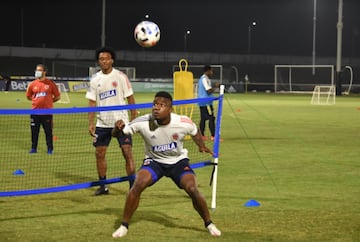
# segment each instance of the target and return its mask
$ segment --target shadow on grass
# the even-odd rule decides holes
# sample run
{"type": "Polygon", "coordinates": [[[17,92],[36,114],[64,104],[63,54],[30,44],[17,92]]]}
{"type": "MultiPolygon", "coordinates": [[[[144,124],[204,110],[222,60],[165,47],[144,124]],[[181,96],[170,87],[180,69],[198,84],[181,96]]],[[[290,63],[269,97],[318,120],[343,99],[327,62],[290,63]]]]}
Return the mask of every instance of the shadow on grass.
{"type": "Polygon", "coordinates": [[[71,184],[81,183],[89,181],[94,180],[94,178],[89,176],[84,176],[76,174],[72,174],[65,172],[56,172],[54,173],[56,178],[60,179],[66,183],[71,184]]]}
{"type": "Polygon", "coordinates": [[[243,137],[226,137],[225,141],[223,142],[230,141],[247,140],[283,140],[287,138],[273,137],[256,136],[245,136],[243,137]]]}
{"type": "MultiPolygon", "coordinates": [[[[159,211],[141,211],[132,219],[131,224],[135,224],[141,221],[147,221],[160,224],[160,225],[171,228],[179,228],[189,231],[187,230],[199,231],[203,231],[203,229],[191,227],[192,226],[186,226],[186,220],[180,220],[176,217],[171,217],[167,214],[159,211]],[[178,220],[178,223],[174,222],[178,220]]],[[[102,210],[86,210],[73,212],[53,213],[37,215],[21,216],[0,219],[0,223],[1,222],[30,219],[45,218],[61,216],[85,215],[92,214],[110,215],[119,214],[119,208],[107,208],[102,210]]],[[[116,229],[120,226],[121,222],[120,216],[115,222],[113,227],[116,229]]],[[[195,211],[194,212],[194,216],[198,216],[195,211]]],[[[199,223],[201,223],[201,219],[199,217],[199,223]]]]}
{"type": "Polygon", "coordinates": [[[26,216],[19,216],[10,218],[6,218],[0,219],[0,221],[6,221],[21,220],[25,219],[44,218],[60,216],[77,215],[96,214],[103,214],[110,215],[114,213],[115,211],[115,209],[105,209],[100,211],[98,210],[86,210],[73,212],[55,213],[44,214],[40,215],[26,216]]]}
{"type": "MultiPolygon", "coordinates": [[[[171,228],[179,228],[183,229],[187,231],[191,230],[196,231],[204,231],[204,229],[206,228],[202,229],[196,227],[186,226],[186,224],[187,224],[185,220],[178,219],[177,217],[170,217],[169,214],[164,213],[160,211],[142,211],[138,213],[135,212],[133,219],[132,219],[130,224],[135,224],[141,221],[146,221],[156,223],[163,226],[171,228]]],[[[121,224],[121,218],[117,218],[114,224],[114,229],[117,229],[121,224]]],[[[194,209],[194,218],[198,217],[199,219],[199,223],[202,223],[201,219],[198,215],[194,209]]]]}
{"type": "MultiPolygon", "coordinates": [[[[94,180],[94,177],[87,176],[83,176],[76,174],[72,174],[65,172],[55,172],[55,176],[65,182],[69,184],[75,184],[87,182],[94,180]]],[[[120,189],[113,186],[111,187],[109,195],[113,195],[126,194],[128,190],[127,191],[127,184],[125,189],[120,189]]],[[[92,195],[94,195],[95,190],[99,187],[97,186],[93,186],[91,187],[82,189],[82,190],[87,189],[89,189],[89,193],[92,195]]],[[[128,181],[123,181],[119,183],[124,183],[128,184],[128,181]]],[[[113,183],[116,184],[118,183],[113,183]]]]}

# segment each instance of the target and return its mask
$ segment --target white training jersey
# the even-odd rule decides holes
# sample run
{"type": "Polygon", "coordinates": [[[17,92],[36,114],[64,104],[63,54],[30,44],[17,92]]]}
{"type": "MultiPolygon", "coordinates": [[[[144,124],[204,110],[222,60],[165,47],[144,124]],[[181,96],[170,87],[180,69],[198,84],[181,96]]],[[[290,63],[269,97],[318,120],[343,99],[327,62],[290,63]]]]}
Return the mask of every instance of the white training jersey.
{"type": "Polygon", "coordinates": [[[181,159],[188,158],[188,151],[183,146],[183,142],[186,135],[196,136],[197,131],[197,127],[189,117],[171,113],[171,120],[169,124],[165,125],[158,125],[155,119],[153,119],[151,114],[144,115],[137,118],[124,126],[123,133],[131,135],[138,132],[144,138],[145,152],[145,158],[151,158],[160,163],[167,164],[174,164],[181,160],[181,159]]]}
{"type": "MultiPolygon", "coordinates": [[[[126,105],[127,103],[125,99],[133,94],[133,90],[130,82],[125,74],[117,69],[113,68],[109,74],[105,74],[101,71],[94,74],[91,78],[90,82],[90,86],[86,94],[86,98],[97,102],[97,106],[105,106],[126,105]]],[[[121,110],[119,111],[111,111],[101,112],[97,114],[97,120],[96,127],[114,127],[115,121],[121,119],[128,123],[129,118],[127,110],[121,110]]]]}

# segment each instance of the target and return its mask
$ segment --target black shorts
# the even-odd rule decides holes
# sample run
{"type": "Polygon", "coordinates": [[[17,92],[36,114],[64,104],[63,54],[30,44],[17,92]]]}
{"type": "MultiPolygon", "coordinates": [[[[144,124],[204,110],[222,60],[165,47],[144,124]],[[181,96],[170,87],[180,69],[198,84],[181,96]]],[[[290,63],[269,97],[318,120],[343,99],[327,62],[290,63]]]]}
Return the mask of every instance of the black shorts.
{"type": "Polygon", "coordinates": [[[189,164],[189,159],[183,159],[179,161],[175,164],[169,165],[160,163],[150,158],[147,158],[143,160],[143,164],[140,169],[144,169],[150,172],[152,176],[152,185],[154,184],[164,176],[169,177],[170,177],[177,186],[181,189],[183,189],[180,184],[181,179],[183,175],[188,174],[195,174],[189,164]]]}
{"type": "Polygon", "coordinates": [[[208,105],[206,106],[200,106],[200,112],[202,121],[203,120],[208,120],[214,117],[214,110],[212,105],[208,105]]]}
{"type": "MultiPolygon", "coordinates": [[[[97,147],[98,146],[108,146],[110,143],[112,136],[112,128],[106,128],[96,127],[95,134],[96,137],[94,137],[93,142],[93,146],[97,147]]],[[[115,138],[117,139],[120,146],[128,144],[128,145],[132,145],[132,139],[131,135],[124,135],[120,137],[115,138]]]]}

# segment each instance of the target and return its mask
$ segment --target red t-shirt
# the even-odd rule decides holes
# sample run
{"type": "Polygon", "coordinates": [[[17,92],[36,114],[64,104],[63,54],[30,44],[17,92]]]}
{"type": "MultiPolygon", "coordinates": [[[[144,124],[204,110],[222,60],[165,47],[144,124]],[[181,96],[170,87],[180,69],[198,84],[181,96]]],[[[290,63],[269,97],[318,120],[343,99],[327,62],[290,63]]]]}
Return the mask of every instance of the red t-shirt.
{"type": "Polygon", "coordinates": [[[32,81],[29,85],[26,92],[26,96],[31,98],[32,102],[32,109],[40,109],[53,108],[53,98],[55,97],[59,97],[60,93],[56,85],[52,80],[46,79],[42,81],[39,79],[35,79],[37,80],[32,81]]]}

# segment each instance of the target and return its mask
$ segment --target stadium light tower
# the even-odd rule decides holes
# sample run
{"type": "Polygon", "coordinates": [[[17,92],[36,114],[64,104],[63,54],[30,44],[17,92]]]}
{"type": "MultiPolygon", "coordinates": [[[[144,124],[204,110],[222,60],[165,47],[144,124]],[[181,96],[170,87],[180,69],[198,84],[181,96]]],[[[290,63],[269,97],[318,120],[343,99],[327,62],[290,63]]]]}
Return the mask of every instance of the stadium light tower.
{"type": "Polygon", "coordinates": [[[187,50],[188,39],[190,35],[191,31],[188,29],[189,30],[185,30],[184,33],[184,52],[188,51],[187,50]]]}
{"type": "Polygon", "coordinates": [[[341,96],[342,83],[341,82],[341,69],[342,49],[342,36],[343,24],[342,20],[343,16],[343,0],[339,0],[338,3],[338,13],[337,32],[337,47],[336,66],[336,94],[337,96],[341,96]]]}
{"type": "Polygon", "coordinates": [[[252,30],[257,24],[257,22],[256,21],[253,21],[249,24],[248,29],[248,52],[247,50],[248,54],[251,54],[251,48],[252,34],[252,30]]]}
{"type": "Polygon", "coordinates": [[[106,25],[105,27],[106,23],[106,0],[102,0],[102,19],[101,36],[101,46],[105,46],[105,40],[106,36],[105,31],[106,25]]]}

